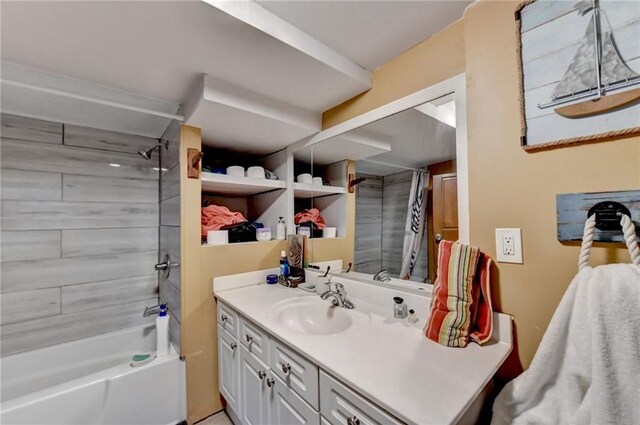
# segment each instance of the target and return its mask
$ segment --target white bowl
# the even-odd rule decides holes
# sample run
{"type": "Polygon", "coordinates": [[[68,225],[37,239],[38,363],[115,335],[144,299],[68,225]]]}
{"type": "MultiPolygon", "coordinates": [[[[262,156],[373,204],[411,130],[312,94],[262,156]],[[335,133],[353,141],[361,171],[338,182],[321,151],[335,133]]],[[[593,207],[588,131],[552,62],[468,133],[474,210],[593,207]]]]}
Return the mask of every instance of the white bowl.
{"type": "Polygon", "coordinates": [[[259,179],[265,179],[265,171],[263,167],[257,166],[252,166],[247,169],[246,174],[247,177],[259,179]]]}
{"type": "Polygon", "coordinates": [[[231,166],[226,168],[227,175],[240,177],[244,177],[245,176],[245,172],[244,167],[240,166],[231,166]]]}
{"type": "Polygon", "coordinates": [[[313,178],[311,174],[305,173],[297,176],[297,181],[301,183],[308,184],[312,184],[313,182],[313,178]]]}
{"type": "Polygon", "coordinates": [[[313,185],[318,185],[322,186],[323,185],[323,181],[321,177],[313,177],[312,182],[313,180],[313,185]]]}
{"type": "Polygon", "coordinates": [[[336,227],[325,227],[323,230],[323,238],[335,238],[336,236],[337,231],[336,227]]]}

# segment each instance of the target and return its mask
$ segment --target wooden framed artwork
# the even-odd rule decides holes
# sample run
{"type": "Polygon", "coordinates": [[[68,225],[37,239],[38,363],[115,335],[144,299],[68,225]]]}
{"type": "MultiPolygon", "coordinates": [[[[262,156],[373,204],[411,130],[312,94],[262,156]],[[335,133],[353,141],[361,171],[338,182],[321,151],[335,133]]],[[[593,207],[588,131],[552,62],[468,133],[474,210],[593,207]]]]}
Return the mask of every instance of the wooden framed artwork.
{"type": "Polygon", "coordinates": [[[632,0],[585,0],[581,1],[529,0],[519,5],[516,14],[517,30],[520,41],[519,50],[522,131],[521,144],[526,151],[568,146],[578,143],[601,141],[640,134],[640,2],[632,0]]]}

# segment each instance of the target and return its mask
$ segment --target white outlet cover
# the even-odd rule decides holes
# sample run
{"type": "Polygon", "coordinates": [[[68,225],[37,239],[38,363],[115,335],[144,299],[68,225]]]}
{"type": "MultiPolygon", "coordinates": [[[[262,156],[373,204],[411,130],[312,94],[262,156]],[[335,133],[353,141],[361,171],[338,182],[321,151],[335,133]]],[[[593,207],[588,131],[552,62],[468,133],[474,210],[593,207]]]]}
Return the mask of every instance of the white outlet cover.
{"type": "Polygon", "coordinates": [[[496,236],[496,246],[497,262],[508,263],[523,264],[523,254],[521,230],[520,228],[497,228],[495,232],[496,236]],[[511,246],[507,246],[505,251],[505,239],[512,241],[511,246]]]}

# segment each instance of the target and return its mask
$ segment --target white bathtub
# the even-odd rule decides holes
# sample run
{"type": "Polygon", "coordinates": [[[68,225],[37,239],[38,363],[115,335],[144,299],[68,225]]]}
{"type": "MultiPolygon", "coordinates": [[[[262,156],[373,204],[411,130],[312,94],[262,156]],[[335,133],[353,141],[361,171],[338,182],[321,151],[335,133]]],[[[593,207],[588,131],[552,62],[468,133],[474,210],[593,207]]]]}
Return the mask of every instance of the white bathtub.
{"type": "Polygon", "coordinates": [[[3,425],[24,424],[71,425],[108,424],[131,425],[175,425],[186,419],[185,366],[172,346],[169,356],[157,359],[141,367],[134,368],[128,363],[135,353],[155,352],[155,327],[146,325],[23,353],[7,356],[0,360],[1,374],[1,386],[0,421],[3,425]]]}

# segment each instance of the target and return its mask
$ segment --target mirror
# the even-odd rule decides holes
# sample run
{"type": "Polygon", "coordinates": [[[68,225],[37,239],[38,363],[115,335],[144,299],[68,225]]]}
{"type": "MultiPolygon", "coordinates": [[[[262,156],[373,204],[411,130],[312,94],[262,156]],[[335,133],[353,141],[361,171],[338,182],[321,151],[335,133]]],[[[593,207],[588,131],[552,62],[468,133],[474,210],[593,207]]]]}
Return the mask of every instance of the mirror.
{"type": "MultiPolygon", "coordinates": [[[[455,104],[451,94],[373,122],[317,144],[300,152],[300,159],[306,154],[314,174],[327,176],[340,159],[349,158],[355,160],[355,210],[355,245],[353,271],[372,275],[378,274],[378,279],[396,278],[429,284],[434,280],[437,244],[442,239],[456,240],[458,231],[456,156],[455,104]]],[[[346,196],[333,195],[334,199],[315,193],[309,203],[318,210],[330,226],[337,226],[339,236],[341,223],[338,215],[331,215],[331,206],[339,204],[341,197],[346,203],[346,196]]],[[[347,175],[342,186],[347,190],[347,175]]],[[[335,209],[345,211],[346,204],[335,209]]],[[[345,171],[348,164],[343,161],[345,171]]]]}

